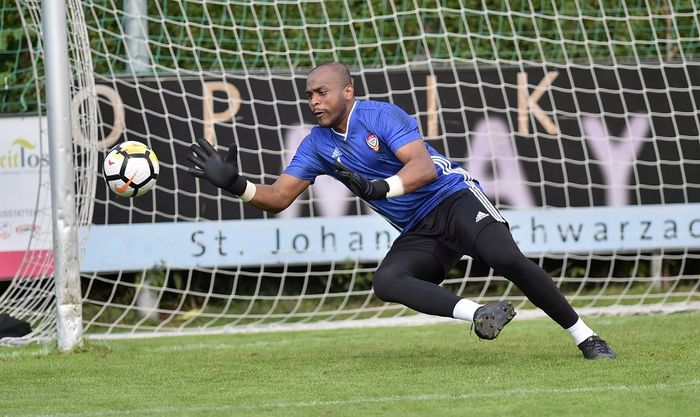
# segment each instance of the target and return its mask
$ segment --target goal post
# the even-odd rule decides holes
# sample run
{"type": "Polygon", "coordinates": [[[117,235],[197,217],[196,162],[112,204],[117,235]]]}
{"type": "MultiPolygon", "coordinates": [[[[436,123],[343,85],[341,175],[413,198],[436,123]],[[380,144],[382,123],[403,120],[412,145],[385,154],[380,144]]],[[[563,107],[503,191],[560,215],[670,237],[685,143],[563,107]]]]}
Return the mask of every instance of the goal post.
{"type": "MultiPolygon", "coordinates": [[[[236,143],[243,176],[257,184],[274,182],[314,122],[303,93],[306,74],[322,61],[342,61],[350,67],[359,98],[394,102],[416,118],[426,141],[478,177],[492,201],[503,211],[522,250],[549,273],[573,305],[584,315],[700,310],[700,11],[695,3],[652,0],[530,2],[514,0],[493,3],[467,0],[321,1],[147,1],[70,0],[66,2],[73,172],[79,242],[80,278],[71,291],[80,291],[84,334],[93,338],[401,324],[432,320],[396,304],[380,302],[372,293],[371,276],[398,233],[335,180],[321,176],[290,208],[277,215],[262,212],[186,173],[189,145],[202,136],[224,150],[236,143]],[[128,200],[109,193],[101,176],[101,161],[109,147],[126,140],[142,141],[155,151],[161,166],[156,189],[141,197],[128,200]]],[[[70,253],[47,243],[52,231],[46,178],[38,181],[34,224],[24,257],[0,299],[0,310],[30,321],[36,330],[29,340],[54,339],[56,302],[52,250],[70,253]]],[[[473,259],[465,258],[450,272],[443,286],[481,303],[507,298],[515,303],[520,317],[541,315],[513,285],[473,259]]],[[[35,65],[37,91],[49,90],[53,64],[44,72],[39,63],[49,59],[48,44],[37,41],[55,30],[45,24],[38,2],[15,1],[35,65]]],[[[47,106],[38,92],[35,113],[46,114],[47,106]]],[[[10,140],[0,155],[21,152],[10,140]]],[[[0,218],[0,228],[14,220],[0,218]]]]}
{"type": "Polygon", "coordinates": [[[53,239],[54,277],[56,296],[56,337],[59,350],[70,351],[79,344],[83,329],[80,284],[80,268],[78,252],[78,227],[73,169],[73,146],[71,125],[69,75],[68,46],[65,3],[56,1],[42,0],[42,20],[44,37],[43,42],[46,70],[46,88],[51,190],[51,208],[53,239]]]}

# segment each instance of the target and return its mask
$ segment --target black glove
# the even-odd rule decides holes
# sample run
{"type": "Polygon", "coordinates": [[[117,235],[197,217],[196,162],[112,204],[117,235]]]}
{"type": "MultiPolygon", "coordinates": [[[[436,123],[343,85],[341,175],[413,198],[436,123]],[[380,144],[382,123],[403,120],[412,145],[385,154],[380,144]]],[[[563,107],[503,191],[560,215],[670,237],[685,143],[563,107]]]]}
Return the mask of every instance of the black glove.
{"type": "Polygon", "coordinates": [[[188,172],[192,175],[199,178],[205,178],[218,187],[226,190],[237,196],[243,194],[246,188],[246,180],[239,175],[236,161],[237,153],[237,146],[233,143],[224,159],[211,144],[206,139],[200,138],[196,142],[191,145],[192,154],[188,156],[188,160],[193,163],[194,167],[188,168],[188,172]]]}
{"type": "Polygon", "coordinates": [[[385,199],[389,189],[389,184],[384,180],[375,180],[369,181],[358,174],[350,170],[337,160],[335,163],[336,171],[336,175],[344,184],[348,186],[353,193],[365,200],[385,199]]]}

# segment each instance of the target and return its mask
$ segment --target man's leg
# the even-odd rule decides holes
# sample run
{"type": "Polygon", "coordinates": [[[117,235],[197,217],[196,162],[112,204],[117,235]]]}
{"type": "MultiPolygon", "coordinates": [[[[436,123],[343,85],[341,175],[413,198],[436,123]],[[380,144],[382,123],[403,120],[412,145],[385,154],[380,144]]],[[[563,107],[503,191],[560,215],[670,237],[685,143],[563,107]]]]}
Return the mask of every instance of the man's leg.
{"type": "Polygon", "coordinates": [[[492,268],[498,274],[503,276],[512,282],[526,295],[529,300],[543,311],[563,328],[568,328],[574,325],[579,318],[577,313],[573,309],[549,275],[536,264],[523,255],[514,240],[505,223],[493,222],[485,227],[479,234],[475,241],[475,249],[480,260],[492,268]]]}
{"type": "Polygon", "coordinates": [[[375,295],[384,301],[400,303],[416,311],[427,314],[445,317],[453,317],[453,310],[461,298],[439,286],[449,270],[462,256],[441,246],[436,240],[427,237],[410,235],[401,235],[394,243],[374,275],[373,284],[375,295]]]}
{"type": "Polygon", "coordinates": [[[373,284],[375,294],[384,301],[400,303],[414,310],[427,314],[458,319],[473,322],[476,335],[483,339],[495,339],[505,325],[509,323],[516,314],[510,302],[503,301],[483,306],[468,299],[462,299],[439,286],[449,270],[461,257],[461,255],[439,244],[437,240],[429,237],[409,234],[399,237],[374,275],[373,284]]]}
{"type": "Polygon", "coordinates": [[[439,218],[447,223],[442,227],[447,245],[453,245],[455,249],[477,258],[493,269],[498,274],[503,276],[515,284],[531,301],[565,329],[575,325],[580,319],[548,274],[537,265],[524,256],[513,239],[504,218],[483,193],[477,189],[470,189],[469,192],[460,194],[439,218]]]}
{"type": "Polygon", "coordinates": [[[496,273],[503,276],[512,282],[526,295],[529,300],[570,333],[576,343],[582,351],[585,357],[590,359],[615,358],[615,354],[604,341],[600,340],[593,330],[588,327],[573,309],[549,275],[543,269],[523,255],[514,240],[505,223],[494,222],[484,227],[475,240],[474,248],[479,258],[488,265],[493,268],[496,273]]]}

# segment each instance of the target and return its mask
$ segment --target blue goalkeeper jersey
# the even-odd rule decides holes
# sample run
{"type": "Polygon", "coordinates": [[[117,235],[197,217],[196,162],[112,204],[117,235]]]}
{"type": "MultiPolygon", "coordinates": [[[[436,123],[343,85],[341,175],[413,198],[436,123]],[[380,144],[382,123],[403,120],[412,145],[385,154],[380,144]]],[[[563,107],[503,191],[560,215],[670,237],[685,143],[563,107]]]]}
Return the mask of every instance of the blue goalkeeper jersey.
{"type": "MultiPolygon", "coordinates": [[[[300,144],[293,159],[284,172],[295,177],[313,182],[317,176],[324,174],[336,177],[335,161],[339,159],[345,166],[368,180],[383,179],[395,175],[404,165],[395,155],[396,151],[408,143],[422,139],[416,120],[398,107],[390,103],[362,100],[356,100],[349,116],[346,134],[341,134],[330,128],[314,127],[300,144]]],[[[385,218],[401,232],[408,232],[424,217],[444,199],[458,191],[472,187],[480,187],[478,183],[466,170],[439,153],[429,145],[424,143],[435,165],[438,179],[414,191],[395,198],[366,201],[372,208],[385,218]]]]}

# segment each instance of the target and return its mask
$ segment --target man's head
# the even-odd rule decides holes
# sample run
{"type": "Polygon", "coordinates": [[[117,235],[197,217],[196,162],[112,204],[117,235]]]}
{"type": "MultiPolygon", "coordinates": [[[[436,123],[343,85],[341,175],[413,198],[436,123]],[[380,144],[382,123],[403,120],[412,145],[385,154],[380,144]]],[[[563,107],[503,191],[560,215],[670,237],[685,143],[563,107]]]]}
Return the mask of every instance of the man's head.
{"type": "Polygon", "coordinates": [[[328,62],[319,65],[310,72],[306,84],[306,92],[310,107],[321,127],[331,127],[342,132],[346,131],[347,119],[354,103],[354,88],[350,71],[344,64],[337,62],[328,62]]]}

